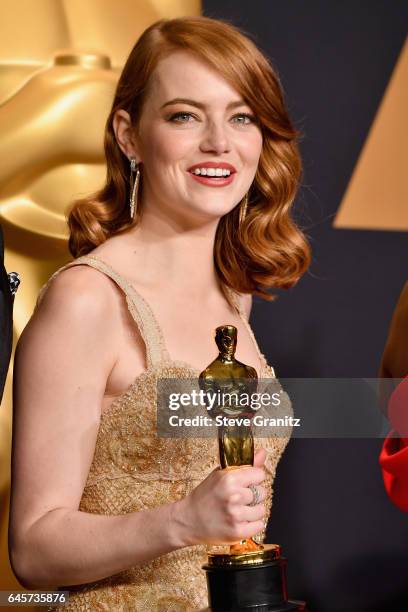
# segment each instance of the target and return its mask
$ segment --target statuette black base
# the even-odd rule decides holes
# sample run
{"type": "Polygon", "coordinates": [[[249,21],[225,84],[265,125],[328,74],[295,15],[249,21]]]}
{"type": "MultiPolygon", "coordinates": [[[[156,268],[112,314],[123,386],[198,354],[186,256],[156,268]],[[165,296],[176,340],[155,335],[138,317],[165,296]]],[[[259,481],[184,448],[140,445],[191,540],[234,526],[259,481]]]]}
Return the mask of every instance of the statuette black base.
{"type": "Polygon", "coordinates": [[[286,591],[286,579],[285,575],[286,559],[282,557],[274,560],[252,565],[235,565],[215,566],[208,563],[202,567],[206,571],[209,600],[209,607],[212,612],[284,612],[304,609],[304,603],[288,601],[286,591]]]}

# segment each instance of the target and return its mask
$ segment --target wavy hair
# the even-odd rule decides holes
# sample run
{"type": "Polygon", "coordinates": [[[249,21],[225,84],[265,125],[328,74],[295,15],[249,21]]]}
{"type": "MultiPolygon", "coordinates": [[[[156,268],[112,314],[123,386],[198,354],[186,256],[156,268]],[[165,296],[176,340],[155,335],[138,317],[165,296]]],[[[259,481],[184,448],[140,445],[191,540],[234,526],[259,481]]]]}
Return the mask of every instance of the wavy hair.
{"type": "Polygon", "coordinates": [[[134,221],[129,219],[128,202],[130,193],[129,174],[129,161],[117,144],[113,128],[113,116],[121,108],[129,113],[133,126],[137,128],[148,93],[149,80],[159,61],[174,51],[187,50],[213,68],[231,84],[256,114],[263,137],[263,144],[257,172],[249,192],[249,200],[246,218],[239,229],[239,204],[219,221],[215,237],[214,252],[215,267],[225,295],[224,284],[238,292],[258,295],[268,300],[275,299],[267,290],[271,288],[289,288],[297,282],[310,265],[310,248],[304,235],[291,217],[292,205],[299,187],[302,165],[298,147],[299,133],[294,129],[285,107],[283,91],[278,76],[268,60],[249,37],[230,23],[201,16],[159,20],[144,31],[132,50],[122,71],[106,126],[104,144],[107,167],[106,183],[101,190],[74,203],[68,215],[68,223],[70,231],[69,248],[74,257],[84,255],[113,235],[128,229],[137,223],[143,211],[139,203],[134,221]]]}

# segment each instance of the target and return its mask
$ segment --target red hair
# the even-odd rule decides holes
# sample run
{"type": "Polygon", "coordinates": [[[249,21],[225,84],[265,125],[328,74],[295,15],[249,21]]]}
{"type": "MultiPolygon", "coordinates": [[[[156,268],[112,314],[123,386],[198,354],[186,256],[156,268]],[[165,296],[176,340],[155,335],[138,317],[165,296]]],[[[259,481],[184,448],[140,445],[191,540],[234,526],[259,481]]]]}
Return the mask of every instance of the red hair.
{"type": "Polygon", "coordinates": [[[135,218],[132,222],[129,217],[129,161],[117,144],[113,128],[113,117],[118,109],[127,110],[136,129],[148,95],[150,78],[160,60],[176,50],[189,51],[212,67],[233,86],[255,113],[263,136],[263,147],[254,181],[250,189],[247,215],[239,232],[239,205],[220,219],[215,236],[214,261],[220,281],[239,292],[255,294],[269,300],[274,298],[266,290],[272,287],[285,288],[293,286],[307,269],[310,263],[310,249],[304,235],[291,218],[291,208],[299,186],[302,165],[297,143],[298,135],[291,122],[285,107],[282,88],[277,75],[270,63],[248,36],[229,23],[201,16],[158,21],[145,30],[132,50],[121,74],[110,114],[107,120],[104,143],[107,166],[106,183],[100,191],[74,203],[68,217],[70,231],[69,248],[74,257],[84,255],[113,235],[128,229],[136,223],[143,211],[139,201],[135,218]]]}

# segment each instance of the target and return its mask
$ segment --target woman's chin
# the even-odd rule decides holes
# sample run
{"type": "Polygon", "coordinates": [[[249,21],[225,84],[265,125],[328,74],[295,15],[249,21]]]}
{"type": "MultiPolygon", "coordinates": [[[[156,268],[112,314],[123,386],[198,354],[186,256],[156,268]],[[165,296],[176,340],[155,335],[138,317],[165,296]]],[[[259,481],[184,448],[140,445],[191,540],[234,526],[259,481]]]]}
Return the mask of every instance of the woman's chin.
{"type": "Polygon", "coordinates": [[[203,203],[195,205],[193,200],[190,202],[189,209],[190,212],[195,214],[196,218],[200,218],[204,221],[216,221],[229,213],[234,209],[238,202],[237,203],[233,202],[229,203],[225,201],[211,201],[210,199],[203,203]]]}

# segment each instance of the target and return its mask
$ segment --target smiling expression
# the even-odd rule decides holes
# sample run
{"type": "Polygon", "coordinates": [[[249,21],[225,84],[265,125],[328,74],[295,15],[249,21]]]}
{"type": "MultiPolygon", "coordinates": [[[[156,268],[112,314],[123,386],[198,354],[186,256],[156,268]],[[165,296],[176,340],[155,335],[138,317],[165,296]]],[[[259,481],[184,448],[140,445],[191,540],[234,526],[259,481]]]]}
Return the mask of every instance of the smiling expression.
{"type": "Polygon", "coordinates": [[[189,214],[205,220],[217,218],[228,213],[239,203],[253,182],[262,148],[262,133],[256,117],[237,91],[222,77],[189,52],[177,51],[159,62],[152,76],[148,93],[134,140],[134,153],[143,164],[143,191],[144,205],[154,202],[165,210],[170,208],[182,214],[189,214]]]}

